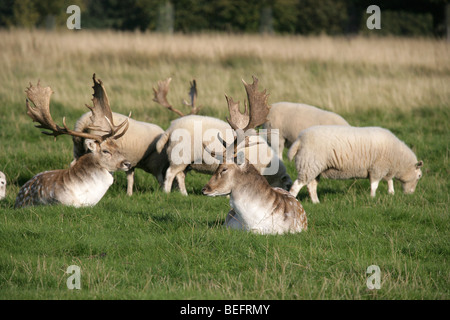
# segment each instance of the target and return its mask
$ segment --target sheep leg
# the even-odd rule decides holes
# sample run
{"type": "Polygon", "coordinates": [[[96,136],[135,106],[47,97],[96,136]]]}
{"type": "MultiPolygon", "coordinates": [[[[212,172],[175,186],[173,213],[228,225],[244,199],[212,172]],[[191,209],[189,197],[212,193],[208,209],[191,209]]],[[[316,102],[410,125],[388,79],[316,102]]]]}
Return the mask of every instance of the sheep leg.
{"type": "Polygon", "coordinates": [[[296,198],[300,190],[305,184],[300,182],[299,179],[296,179],[291,187],[289,192],[296,198]]]}
{"type": "MultiPolygon", "coordinates": [[[[180,165],[176,166],[170,166],[167,171],[166,174],[166,178],[164,184],[164,190],[166,193],[170,193],[172,188],[172,184],[174,179],[177,175],[178,174],[186,169],[187,165],[180,165]]],[[[184,185],[184,180],[183,183],[184,185]]]]}
{"type": "Polygon", "coordinates": [[[285,143],[285,139],[283,137],[279,136],[278,153],[278,158],[279,156],[280,160],[283,160],[283,154],[285,143]]]}
{"type": "Polygon", "coordinates": [[[133,192],[134,178],[134,168],[131,169],[126,172],[127,178],[127,195],[130,196],[131,196],[133,192]]]}
{"type": "Polygon", "coordinates": [[[176,178],[180,191],[182,194],[187,196],[187,191],[185,185],[185,175],[184,171],[182,171],[176,175],[176,178]]]}
{"type": "Polygon", "coordinates": [[[378,187],[380,180],[376,180],[371,178],[370,181],[371,192],[370,193],[371,197],[375,197],[376,193],[376,191],[378,187]]]}
{"type": "Polygon", "coordinates": [[[318,181],[319,180],[315,179],[313,180],[307,184],[308,192],[309,190],[310,197],[313,203],[318,203],[320,202],[317,195],[317,189],[318,181]]]}
{"type": "Polygon", "coordinates": [[[393,179],[389,179],[388,181],[387,179],[388,187],[388,193],[390,194],[394,194],[394,186],[393,179]]]}

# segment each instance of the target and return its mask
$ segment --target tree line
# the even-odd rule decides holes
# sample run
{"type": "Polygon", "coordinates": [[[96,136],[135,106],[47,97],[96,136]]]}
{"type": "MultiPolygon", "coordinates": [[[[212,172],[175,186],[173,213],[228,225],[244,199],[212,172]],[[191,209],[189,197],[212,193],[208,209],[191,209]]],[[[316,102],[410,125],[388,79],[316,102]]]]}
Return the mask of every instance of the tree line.
{"type": "Polygon", "coordinates": [[[274,0],[105,0],[0,0],[0,28],[9,28],[13,27],[54,29],[64,28],[67,17],[66,8],[71,5],[78,5],[81,10],[81,28],[86,29],[101,29],[132,30],[189,33],[211,31],[242,33],[246,32],[257,33],[302,34],[306,35],[323,34],[337,35],[346,34],[369,33],[365,23],[369,16],[366,10],[369,5],[378,5],[381,10],[381,29],[376,32],[382,35],[388,34],[410,36],[444,36],[446,32],[446,9],[448,9],[449,0],[274,0]]]}

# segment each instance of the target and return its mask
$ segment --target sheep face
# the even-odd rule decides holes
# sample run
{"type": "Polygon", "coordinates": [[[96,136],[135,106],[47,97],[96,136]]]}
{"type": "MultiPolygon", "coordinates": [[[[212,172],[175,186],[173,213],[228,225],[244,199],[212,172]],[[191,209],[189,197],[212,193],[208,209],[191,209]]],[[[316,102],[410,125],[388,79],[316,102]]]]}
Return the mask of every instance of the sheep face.
{"type": "Polygon", "coordinates": [[[4,199],[6,196],[6,179],[5,175],[1,172],[0,173],[0,200],[4,199]]]}
{"type": "Polygon", "coordinates": [[[266,175],[265,177],[269,183],[272,187],[277,187],[289,191],[293,183],[290,177],[287,173],[285,168],[284,165],[283,166],[279,166],[279,172],[276,173],[278,174],[272,175],[266,175]]]}
{"type": "Polygon", "coordinates": [[[414,167],[409,170],[409,174],[407,174],[404,178],[402,182],[403,192],[406,194],[410,194],[414,193],[416,187],[419,180],[422,176],[421,166],[422,167],[423,166],[423,162],[421,161],[417,163],[416,163],[414,167]]]}

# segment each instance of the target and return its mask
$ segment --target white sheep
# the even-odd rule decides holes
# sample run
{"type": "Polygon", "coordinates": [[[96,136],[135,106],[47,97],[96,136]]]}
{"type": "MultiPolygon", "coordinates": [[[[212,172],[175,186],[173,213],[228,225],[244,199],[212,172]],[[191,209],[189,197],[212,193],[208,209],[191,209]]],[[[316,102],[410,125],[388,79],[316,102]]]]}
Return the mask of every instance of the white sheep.
{"type": "Polygon", "coordinates": [[[317,188],[319,177],[334,179],[369,178],[371,189],[371,196],[375,197],[376,190],[381,179],[387,180],[389,194],[394,194],[393,178],[398,179],[402,184],[404,193],[413,193],[422,174],[421,169],[423,162],[418,161],[413,151],[388,130],[378,127],[323,126],[315,126],[302,131],[289,150],[288,157],[291,161],[295,156],[295,160],[298,176],[290,190],[292,195],[296,196],[302,187],[306,184],[313,203],[318,203],[317,188]]]}
{"type": "Polygon", "coordinates": [[[262,127],[266,129],[279,129],[278,148],[269,140],[268,142],[277,153],[282,160],[283,152],[285,146],[289,148],[296,139],[301,131],[312,126],[319,125],[349,125],[346,120],[339,115],[332,112],[323,110],[316,107],[305,104],[288,102],[279,102],[271,105],[271,107],[266,122],[262,127]]]}
{"type": "MultiPolygon", "coordinates": [[[[230,125],[222,120],[206,116],[192,115],[188,115],[172,121],[170,126],[161,137],[158,142],[156,147],[158,152],[163,152],[163,148],[167,148],[167,154],[170,162],[170,166],[167,170],[164,185],[164,191],[170,192],[173,180],[176,176],[181,193],[187,196],[187,192],[184,183],[185,171],[191,169],[202,173],[213,174],[219,165],[220,162],[203,149],[203,144],[207,145],[210,150],[219,150],[223,147],[216,137],[219,132],[221,136],[227,143],[232,143],[234,139],[230,125]]],[[[288,190],[292,184],[292,180],[287,173],[284,164],[273,151],[264,139],[257,137],[254,141],[259,141],[259,145],[254,145],[249,148],[254,148],[255,153],[266,155],[268,160],[264,161],[258,157],[254,163],[255,167],[263,174],[272,186],[282,188],[288,190]],[[276,172],[271,171],[272,168],[277,168],[276,172]]],[[[247,150],[246,158],[252,152],[247,150]]]]}
{"type": "Polygon", "coordinates": [[[0,200],[4,199],[6,196],[6,186],[7,182],[6,181],[6,177],[4,173],[0,171],[0,200]]]}
{"type": "MultiPolygon", "coordinates": [[[[129,119],[129,127],[127,133],[116,141],[122,153],[131,164],[131,168],[127,173],[127,194],[132,195],[134,180],[134,168],[139,168],[155,176],[161,187],[164,182],[165,173],[169,165],[167,153],[160,153],[156,152],[156,144],[158,140],[165,131],[157,125],[139,121],[133,119],[129,119]]],[[[96,134],[102,132],[88,128],[92,126],[91,119],[92,112],[87,112],[80,117],[76,123],[74,130],[96,134]]],[[[75,161],[88,151],[84,143],[84,139],[75,136],[73,139],[74,146],[73,151],[75,161]]],[[[120,123],[128,117],[124,115],[112,112],[114,123],[120,123]]]]}

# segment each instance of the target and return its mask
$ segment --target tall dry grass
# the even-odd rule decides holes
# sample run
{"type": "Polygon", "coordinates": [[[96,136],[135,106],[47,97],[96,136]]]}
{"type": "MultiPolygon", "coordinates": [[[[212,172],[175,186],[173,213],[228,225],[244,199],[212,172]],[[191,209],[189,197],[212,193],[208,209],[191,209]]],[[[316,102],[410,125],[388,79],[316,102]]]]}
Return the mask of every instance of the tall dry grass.
{"type": "Polygon", "coordinates": [[[181,34],[167,35],[152,33],[130,33],[107,31],[53,32],[13,30],[0,32],[2,43],[2,57],[9,57],[12,62],[22,59],[34,52],[59,60],[63,57],[88,57],[101,54],[113,55],[140,54],[150,57],[159,57],[163,56],[174,59],[186,58],[216,60],[236,56],[244,56],[281,61],[304,61],[313,60],[325,62],[380,64],[387,66],[396,65],[450,69],[449,43],[440,40],[386,37],[382,38],[346,37],[337,37],[321,36],[315,37],[293,36],[212,34],[182,35],[181,34]]]}
{"type": "Polygon", "coordinates": [[[188,35],[166,35],[147,33],[129,33],[106,31],[54,32],[13,30],[0,32],[0,98],[5,109],[5,103],[21,104],[24,99],[23,90],[29,81],[41,79],[44,84],[51,85],[56,93],[55,100],[71,108],[83,109],[84,104],[90,100],[90,76],[95,72],[105,81],[114,109],[123,112],[133,109],[138,117],[150,120],[158,116],[157,106],[151,101],[151,87],[159,80],[170,76],[174,78],[170,97],[175,105],[186,97],[188,81],[195,76],[200,88],[199,103],[206,106],[205,113],[225,114],[223,94],[228,93],[241,100],[243,96],[240,78],[250,79],[253,74],[258,76],[262,85],[271,93],[270,102],[285,100],[308,103],[339,112],[354,112],[371,108],[397,108],[406,110],[426,106],[448,106],[450,102],[450,45],[445,41],[430,39],[359,37],[350,38],[321,36],[317,37],[210,34],[188,35]]]}

